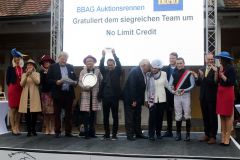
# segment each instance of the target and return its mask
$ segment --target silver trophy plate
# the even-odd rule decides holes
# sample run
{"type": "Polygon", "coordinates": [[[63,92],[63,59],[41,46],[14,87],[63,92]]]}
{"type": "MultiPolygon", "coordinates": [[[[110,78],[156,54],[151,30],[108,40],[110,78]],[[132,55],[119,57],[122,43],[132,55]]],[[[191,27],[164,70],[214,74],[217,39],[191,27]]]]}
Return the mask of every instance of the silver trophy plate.
{"type": "Polygon", "coordinates": [[[95,74],[91,73],[87,73],[83,76],[82,81],[82,82],[85,87],[89,86],[87,87],[93,87],[97,82],[97,76],[95,74]]]}

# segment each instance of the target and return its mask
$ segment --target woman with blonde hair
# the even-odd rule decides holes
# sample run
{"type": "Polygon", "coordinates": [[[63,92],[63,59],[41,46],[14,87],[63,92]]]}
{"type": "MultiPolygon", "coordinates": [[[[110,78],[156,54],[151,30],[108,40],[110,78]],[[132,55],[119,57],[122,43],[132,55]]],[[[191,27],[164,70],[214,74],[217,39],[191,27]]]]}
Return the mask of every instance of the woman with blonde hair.
{"type": "Polygon", "coordinates": [[[25,113],[25,116],[27,124],[27,136],[30,137],[31,135],[36,136],[37,136],[36,129],[37,113],[40,112],[41,112],[41,105],[39,89],[40,79],[40,75],[37,71],[36,73],[36,63],[31,59],[29,59],[26,64],[26,69],[25,73],[23,73],[20,84],[23,88],[20,101],[19,110],[20,113],[25,113]]]}
{"type": "Polygon", "coordinates": [[[12,65],[8,67],[6,77],[6,81],[8,88],[8,101],[10,110],[9,111],[10,122],[11,126],[12,134],[18,136],[16,135],[20,135],[20,115],[18,112],[18,110],[22,88],[20,84],[22,74],[23,70],[22,68],[24,64],[23,61],[23,54],[18,51],[14,48],[15,49],[12,49],[11,53],[13,57],[12,61],[12,65]]]}

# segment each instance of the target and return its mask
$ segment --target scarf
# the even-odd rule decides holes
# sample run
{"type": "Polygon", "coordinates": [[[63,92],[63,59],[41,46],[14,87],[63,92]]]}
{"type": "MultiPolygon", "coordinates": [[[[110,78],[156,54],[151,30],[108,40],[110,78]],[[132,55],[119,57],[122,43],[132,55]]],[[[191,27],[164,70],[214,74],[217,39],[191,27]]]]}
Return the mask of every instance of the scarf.
{"type": "Polygon", "coordinates": [[[159,71],[159,72],[155,74],[151,73],[148,73],[147,76],[147,97],[149,108],[153,106],[154,105],[155,93],[156,92],[155,89],[155,80],[159,79],[161,76],[161,71],[159,71]]]}

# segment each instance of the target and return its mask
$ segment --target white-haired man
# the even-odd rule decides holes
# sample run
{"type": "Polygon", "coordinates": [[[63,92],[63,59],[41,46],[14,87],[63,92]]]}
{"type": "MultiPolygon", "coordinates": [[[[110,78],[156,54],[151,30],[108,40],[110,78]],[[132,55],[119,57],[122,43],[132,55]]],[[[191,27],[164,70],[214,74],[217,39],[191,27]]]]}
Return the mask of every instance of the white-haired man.
{"type": "Polygon", "coordinates": [[[135,140],[134,134],[137,138],[142,138],[146,139],[147,137],[142,134],[141,123],[141,108],[144,103],[144,99],[146,84],[146,73],[150,71],[150,64],[149,60],[144,59],[140,62],[139,66],[133,68],[130,72],[124,88],[124,101],[125,121],[125,125],[127,137],[128,140],[135,140]]]}
{"type": "Polygon", "coordinates": [[[75,83],[68,83],[65,79],[70,79],[74,81],[76,81],[76,74],[75,76],[73,65],[71,65],[67,63],[68,55],[66,52],[61,52],[58,57],[58,63],[52,64],[49,68],[47,75],[48,80],[49,82],[52,86],[51,90],[52,90],[53,101],[54,105],[55,123],[55,134],[56,138],[59,138],[61,134],[61,120],[60,118],[61,114],[61,110],[64,109],[65,111],[65,136],[68,137],[72,137],[72,107],[73,101],[75,97],[74,88],[75,83]]]}

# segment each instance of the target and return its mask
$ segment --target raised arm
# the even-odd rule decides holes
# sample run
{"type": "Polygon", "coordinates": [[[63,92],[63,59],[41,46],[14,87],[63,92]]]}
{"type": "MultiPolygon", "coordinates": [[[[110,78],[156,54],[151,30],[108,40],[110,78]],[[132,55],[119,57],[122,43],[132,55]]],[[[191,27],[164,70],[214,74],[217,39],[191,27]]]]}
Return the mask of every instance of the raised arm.
{"type": "Polygon", "coordinates": [[[102,59],[101,57],[99,68],[102,75],[104,75],[105,71],[105,65],[104,67],[105,58],[105,54],[106,54],[104,50],[102,52],[102,59]]]}

